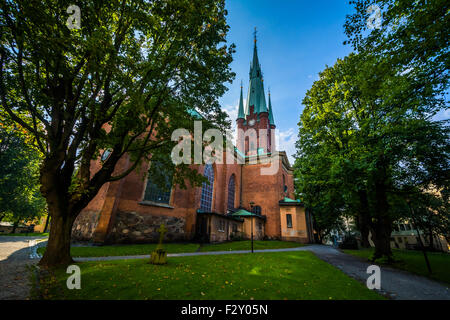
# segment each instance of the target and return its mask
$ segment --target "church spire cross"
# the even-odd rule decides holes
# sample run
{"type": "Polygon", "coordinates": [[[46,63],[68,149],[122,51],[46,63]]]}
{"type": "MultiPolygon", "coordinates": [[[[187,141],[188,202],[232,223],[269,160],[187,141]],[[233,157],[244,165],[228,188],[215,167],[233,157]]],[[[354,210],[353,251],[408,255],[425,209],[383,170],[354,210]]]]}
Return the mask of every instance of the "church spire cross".
{"type": "Polygon", "coordinates": [[[254,42],[256,46],[257,40],[257,29],[255,26],[254,30],[253,35],[254,33],[254,42]]]}

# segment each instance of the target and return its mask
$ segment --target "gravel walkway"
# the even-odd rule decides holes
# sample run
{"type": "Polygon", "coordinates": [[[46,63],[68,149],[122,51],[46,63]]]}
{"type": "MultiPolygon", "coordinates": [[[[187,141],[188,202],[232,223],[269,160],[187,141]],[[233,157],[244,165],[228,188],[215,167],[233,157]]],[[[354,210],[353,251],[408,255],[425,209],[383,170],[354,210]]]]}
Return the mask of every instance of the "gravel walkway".
{"type": "Polygon", "coordinates": [[[28,299],[30,287],[29,284],[29,273],[27,269],[27,266],[35,264],[39,261],[38,258],[35,254],[35,248],[30,246],[29,241],[45,239],[44,237],[12,236],[0,236],[0,300],[21,300],[28,299]]]}
{"type": "MultiPolygon", "coordinates": [[[[449,287],[435,281],[397,269],[381,266],[381,288],[380,293],[393,299],[404,300],[450,300],[450,291],[449,287]]],[[[318,245],[310,245],[305,247],[281,249],[255,250],[256,253],[265,252],[277,252],[310,251],[315,253],[317,257],[330,264],[336,267],[351,277],[365,284],[369,275],[366,270],[371,264],[359,258],[344,253],[330,246],[318,245]]],[[[130,259],[148,259],[150,255],[140,255],[138,256],[101,257],[83,258],[79,258],[73,259],[79,262],[88,261],[106,261],[130,259]]],[[[218,252],[202,252],[188,253],[168,254],[168,257],[196,256],[205,255],[242,254],[250,253],[250,251],[222,251],[218,252]]]]}

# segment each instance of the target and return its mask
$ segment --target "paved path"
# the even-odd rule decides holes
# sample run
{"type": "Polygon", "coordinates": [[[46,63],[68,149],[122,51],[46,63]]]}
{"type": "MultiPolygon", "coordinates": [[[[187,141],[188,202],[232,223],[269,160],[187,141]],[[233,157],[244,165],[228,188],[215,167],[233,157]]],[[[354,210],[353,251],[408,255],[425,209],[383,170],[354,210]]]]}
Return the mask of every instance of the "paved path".
{"type": "MultiPolygon", "coordinates": [[[[406,300],[450,300],[450,288],[435,281],[400,270],[387,267],[381,266],[381,288],[380,293],[393,299],[406,300]]],[[[281,249],[255,250],[255,252],[281,252],[304,251],[311,251],[316,254],[319,258],[336,267],[351,277],[365,284],[368,277],[367,270],[370,263],[366,262],[361,259],[344,253],[330,246],[318,245],[305,246],[305,247],[281,249]]],[[[129,259],[148,259],[150,255],[141,255],[137,256],[103,257],[81,258],[74,259],[79,262],[88,261],[107,261],[129,259]]],[[[243,254],[251,251],[221,251],[219,252],[201,252],[189,253],[167,254],[170,257],[195,256],[206,255],[243,254]]]]}
{"type": "Polygon", "coordinates": [[[40,260],[32,258],[34,250],[29,247],[29,241],[32,240],[46,239],[42,237],[14,236],[0,236],[0,300],[9,300],[28,299],[30,287],[29,286],[29,273],[27,270],[27,266],[37,263],[40,260]]]}

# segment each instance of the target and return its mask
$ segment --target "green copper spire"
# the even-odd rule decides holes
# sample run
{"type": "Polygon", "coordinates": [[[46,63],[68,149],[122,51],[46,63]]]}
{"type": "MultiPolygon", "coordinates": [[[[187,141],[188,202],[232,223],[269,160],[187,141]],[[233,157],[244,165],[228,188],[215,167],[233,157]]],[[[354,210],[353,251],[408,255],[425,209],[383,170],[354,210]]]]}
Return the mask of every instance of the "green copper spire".
{"type": "Polygon", "coordinates": [[[249,71],[250,80],[247,99],[245,111],[245,115],[250,115],[250,107],[254,105],[254,112],[258,114],[262,112],[268,112],[264,93],[264,89],[262,73],[261,68],[258,57],[257,48],[256,29],[255,27],[254,40],[254,45],[253,60],[250,67],[250,73],[249,71]]]}
{"type": "Polygon", "coordinates": [[[239,103],[238,118],[236,119],[245,119],[244,109],[243,98],[243,89],[242,82],[241,82],[240,99],[239,103]]]}
{"type": "Polygon", "coordinates": [[[270,96],[268,97],[269,103],[268,101],[269,105],[269,124],[271,125],[275,125],[275,124],[273,116],[271,100],[271,98],[270,89],[268,95],[270,96]]]}

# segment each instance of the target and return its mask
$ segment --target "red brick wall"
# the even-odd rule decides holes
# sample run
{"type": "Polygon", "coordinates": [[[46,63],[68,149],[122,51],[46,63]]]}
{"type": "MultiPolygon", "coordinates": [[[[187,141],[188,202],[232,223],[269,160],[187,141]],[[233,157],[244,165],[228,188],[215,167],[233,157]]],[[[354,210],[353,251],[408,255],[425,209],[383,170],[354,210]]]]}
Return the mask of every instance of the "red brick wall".
{"type": "MultiPolygon", "coordinates": [[[[105,240],[107,236],[119,223],[114,220],[118,211],[121,215],[130,213],[142,216],[144,222],[152,221],[150,217],[169,217],[180,218],[185,222],[183,239],[190,240],[195,234],[196,212],[200,205],[201,193],[201,187],[188,187],[187,191],[175,186],[172,192],[169,207],[150,205],[142,203],[146,181],[143,177],[148,166],[143,165],[141,171],[134,171],[122,180],[104,185],[98,194],[83,211],[87,214],[98,212],[100,216],[94,236],[95,240],[100,242],[105,240]]],[[[277,238],[281,236],[279,207],[278,202],[286,196],[293,197],[293,177],[283,167],[280,160],[278,172],[274,175],[261,175],[261,168],[271,166],[268,164],[244,165],[242,169],[242,206],[250,211],[250,201],[262,207],[262,214],[267,216],[267,221],[265,227],[266,235],[271,238],[277,238]],[[288,194],[283,193],[283,174],[288,188],[288,194]]],[[[239,208],[241,181],[241,164],[213,164],[215,177],[212,211],[222,214],[227,212],[228,184],[231,174],[235,174],[235,197],[234,206],[239,208]]],[[[119,164],[118,171],[129,165],[128,159],[124,158],[119,164]]],[[[99,162],[93,162],[93,171],[97,170],[99,162]]],[[[203,173],[204,165],[197,166],[199,172],[203,173]]],[[[172,239],[180,239],[174,235],[172,239]]]]}

